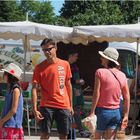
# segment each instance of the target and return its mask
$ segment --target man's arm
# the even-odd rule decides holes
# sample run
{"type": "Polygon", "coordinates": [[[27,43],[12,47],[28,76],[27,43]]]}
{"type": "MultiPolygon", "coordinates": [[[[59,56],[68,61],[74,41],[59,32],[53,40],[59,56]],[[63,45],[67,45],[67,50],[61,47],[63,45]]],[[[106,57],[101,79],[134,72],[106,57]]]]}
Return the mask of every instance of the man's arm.
{"type": "Polygon", "coordinates": [[[38,84],[37,83],[33,83],[32,88],[32,99],[33,107],[33,111],[36,112],[37,110],[37,92],[38,84]]]}
{"type": "Polygon", "coordinates": [[[70,79],[66,81],[66,86],[69,98],[70,106],[70,111],[72,111],[73,110],[72,105],[72,91],[71,80],[70,79]]]}
{"type": "Polygon", "coordinates": [[[33,110],[35,117],[38,121],[44,119],[44,118],[38,110],[37,107],[37,96],[38,98],[37,94],[37,90],[39,86],[37,83],[33,83],[32,92],[32,98],[33,110]]]}

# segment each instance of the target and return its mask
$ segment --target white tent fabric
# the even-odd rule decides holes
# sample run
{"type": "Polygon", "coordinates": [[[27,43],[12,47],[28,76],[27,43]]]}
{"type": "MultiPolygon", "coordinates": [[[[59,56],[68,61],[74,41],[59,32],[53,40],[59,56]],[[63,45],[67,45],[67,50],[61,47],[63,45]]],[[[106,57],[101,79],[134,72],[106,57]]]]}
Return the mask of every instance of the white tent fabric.
{"type": "Polygon", "coordinates": [[[84,42],[89,42],[96,41],[100,42],[105,41],[111,42],[114,41],[122,41],[133,42],[137,42],[137,38],[139,38],[140,36],[140,25],[138,22],[138,24],[114,25],[107,25],[91,26],[75,26],[73,32],[73,36],[81,39],[78,40],[80,44],[82,42],[84,44],[86,43],[84,42]]]}
{"type": "Polygon", "coordinates": [[[73,30],[73,28],[69,27],[59,26],[51,25],[36,23],[28,21],[20,21],[18,22],[0,22],[0,38],[7,39],[13,39],[15,40],[22,39],[24,40],[26,34],[28,37],[28,39],[32,39],[38,41],[36,40],[40,40],[46,37],[52,39],[54,39],[56,41],[61,41],[68,42],[67,40],[71,34],[71,33],[73,30]]]}
{"type": "Polygon", "coordinates": [[[0,38],[7,39],[12,39],[16,40],[20,39],[25,40],[25,35],[27,35],[28,40],[32,39],[33,40],[37,40],[35,41],[41,40],[46,37],[54,39],[56,41],[62,41],[65,43],[74,42],[72,43],[79,44],[77,43],[87,44],[88,42],[97,41],[99,42],[106,41],[110,42],[115,41],[137,42],[137,38],[139,38],[140,36],[140,24],[117,25],[109,25],[89,26],[76,26],[72,28],[70,27],[59,26],[51,25],[36,23],[28,21],[20,21],[18,22],[0,22],[0,38]]]}

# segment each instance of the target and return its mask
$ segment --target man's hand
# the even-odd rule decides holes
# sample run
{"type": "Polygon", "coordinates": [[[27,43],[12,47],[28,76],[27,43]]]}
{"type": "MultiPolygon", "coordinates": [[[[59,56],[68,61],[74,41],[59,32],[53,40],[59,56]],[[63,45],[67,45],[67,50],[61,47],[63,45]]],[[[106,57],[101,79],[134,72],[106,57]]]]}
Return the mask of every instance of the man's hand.
{"type": "Polygon", "coordinates": [[[34,112],[35,118],[38,122],[39,121],[44,119],[44,117],[42,115],[39,111],[36,111],[34,112]]]}
{"type": "Polygon", "coordinates": [[[71,115],[74,115],[74,111],[72,107],[70,111],[71,115]]]}

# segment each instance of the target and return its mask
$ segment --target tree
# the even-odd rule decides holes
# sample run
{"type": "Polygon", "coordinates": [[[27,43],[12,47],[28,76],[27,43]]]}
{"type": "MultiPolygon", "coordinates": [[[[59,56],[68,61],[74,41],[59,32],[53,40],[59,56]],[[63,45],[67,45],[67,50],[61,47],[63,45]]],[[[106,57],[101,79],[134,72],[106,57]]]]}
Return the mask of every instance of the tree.
{"type": "Polygon", "coordinates": [[[52,7],[50,2],[45,1],[45,2],[36,1],[34,0],[26,1],[22,0],[20,6],[20,7],[25,15],[28,11],[29,19],[31,21],[43,23],[50,24],[54,24],[55,22],[55,15],[53,11],[53,7],[52,7]]]}
{"type": "Polygon", "coordinates": [[[13,21],[22,20],[23,18],[22,12],[18,7],[16,1],[17,0],[12,0],[14,1],[0,1],[0,20],[1,22],[8,21],[13,21]]]}
{"type": "Polygon", "coordinates": [[[29,0],[31,1],[25,0],[21,0],[19,1],[14,0],[10,1],[0,1],[0,21],[25,21],[26,19],[26,14],[28,11],[28,16],[30,21],[38,22],[42,23],[51,24],[55,24],[56,20],[56,19],[55,15],[53,11],[53,7],[52,7],[50,2],[48,1],[42,2],[38,0],[39,1],[33,0],[29,0]]]}
{"type": "Polygon", "coordinates": [[[120,8],[122,13],[123,13],[124,21],[126,24],[133,23],[137,23],[138,19],[138,18],[140,15],[140,1],[133,1],[125,0],[127,1],[123,1],[119,3],[120,8]]]}
{"type": "Polygon", "coordinates": [[[139,12],[140,14],[140,1],[121,1],[123,0],[117,1],[109,1],[105,0],[99,1],[93,1],[83,0],[81,1],[65,1],[61,10],[60,11],[60,17],[58,20],[58,24],[63,25],[75,26],[80,25],[102,25],[107,24],[105,25],[116,24],[131,23],[135,23],[138,15],[139,12]]]}
{"type": "Polygon", "coordinates": [[[56,18],[53,10],[55,9],[52,7],[50,2],[45,2],[47,1],[40,3],[40,7],[37,12],[36,15],[35,15],[33,20],[37,22],[48,24],[55,24],[56,20],[56,18]]]}
{"type": "Polygon", "coordinates": [[[32,22],[32,20],[36,14],[38,9],[39,9],[39,6],[40,2],[32,0],[28,1],[24,0],[21,0],[19,3],[19,7],[22,11],[25,16],[27,12],[28,14],[29,21],[30,19],[32,22]]]}

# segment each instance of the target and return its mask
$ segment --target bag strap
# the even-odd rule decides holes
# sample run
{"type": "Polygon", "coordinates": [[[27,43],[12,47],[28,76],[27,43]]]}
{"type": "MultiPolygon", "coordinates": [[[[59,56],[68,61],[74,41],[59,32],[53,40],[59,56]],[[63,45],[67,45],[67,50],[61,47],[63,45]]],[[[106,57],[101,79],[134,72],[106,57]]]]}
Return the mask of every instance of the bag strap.
{"type": "Polygon", "coordinates": [[[121,84],[119,80],[115,74],[109,69],[108,69],[114,76],[119,83],[121,89],[122,89],[121,86],[121,84]]]}

